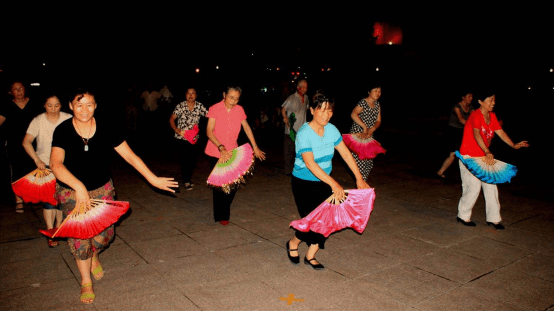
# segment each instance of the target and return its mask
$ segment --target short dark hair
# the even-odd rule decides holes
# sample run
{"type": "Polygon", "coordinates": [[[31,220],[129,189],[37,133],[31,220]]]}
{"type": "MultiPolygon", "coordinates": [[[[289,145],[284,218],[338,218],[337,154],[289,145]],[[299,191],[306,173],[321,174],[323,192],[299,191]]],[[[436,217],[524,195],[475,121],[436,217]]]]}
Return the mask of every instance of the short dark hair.
{"type": "Polygon", "coordinates": [[[487,98],[492,96],[496,94],[495,89],[491,87],[480,87],[474,94],[474,98],[478,100],[484,101],[487,98]]]}
{"type": "Polygon", "coordinates": [[[58,98],[58,99],[63,106],[62,98],[55,92],[51,90],[47,90],[42,93],[42,101],[43,105],[47,103],[46,102],[51,98],[54,97],[58,98]]]}
{"type": "Polygon", "coordinates": [[[95,97],[95,94],[91,87],[78,87],[68,94],[69,96],[69,102],[73,102],[73,100],[75,100],[79,101],[87,94],[93,97],[95,97]]]}
{"type": "Polygon", "coordinates": [[[322,93],[320,93],[314,97],[313,101],[309,103],[310,108],[311,108],[315,110],[322,107],[325,102],[327,102],[332,110],[334,110],[334,103],[335,105],[334,99],[322,93]]]}
{"type": "Polygon", "coordinates": [[[227,94],[232,90],[234,90],[238,92],[242,95],[242,89],[237,85],[228,85],[226,88],[225,94],[227,94]]]}
{"type": "Polygon", "coordinates": [[[380,83],[377,81],[371,81],[367,84],[366,88],[367,86],[367,91],[370,92],[372,92],[370,91],[377,88],[381,88],[382,87],[381,83],[380,83]]]}

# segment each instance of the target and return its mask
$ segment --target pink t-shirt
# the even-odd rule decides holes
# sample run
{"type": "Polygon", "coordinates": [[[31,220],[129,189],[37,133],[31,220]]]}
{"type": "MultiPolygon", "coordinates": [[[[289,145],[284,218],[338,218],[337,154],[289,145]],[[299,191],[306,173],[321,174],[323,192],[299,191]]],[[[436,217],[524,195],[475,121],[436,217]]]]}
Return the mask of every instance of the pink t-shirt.
{"type": "MultiPolygon", "coordinates": [[[[234,106],[228,113],[223,101],[211,106],[206,117],[215,119],[215,125],[213,133],[220,143],[224,145],[227,151],[229,151],[238,147],[237,141],[241,128],[241,122],[247,118],[243,108],[239,105],[234,106]]],[[[209,140],[205,149],[206,154],[213,157],[220,158],[220,153],[217,147],[209,140]]]]}
{"type": "Polygon", "coordinates": [[[485,152],[480,148],[474,136],[474,129],[480,129],[480,135],[488,148],[494,135],[494,131],[500,130],[501,128],[494,112],[490,112],[490,123],[486,124],[483,114],[479,108],[471,113],[465,124],[462,142],[460,149],[460,154],[475,157],[485,156],[485,152]]]}

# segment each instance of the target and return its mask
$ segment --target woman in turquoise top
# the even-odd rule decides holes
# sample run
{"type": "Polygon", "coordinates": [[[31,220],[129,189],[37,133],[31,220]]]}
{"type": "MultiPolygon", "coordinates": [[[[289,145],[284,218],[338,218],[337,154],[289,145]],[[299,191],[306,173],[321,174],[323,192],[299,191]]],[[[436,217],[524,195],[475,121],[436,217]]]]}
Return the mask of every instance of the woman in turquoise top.
{"type": "MultiPolygon", "coordinates": [[[[335,150],[337,150],[356,177],[357,189],[370,188],[364,180],[349,150],[342,140],[342,136],[336,127],[328,122],[333,114],[334,100],[320,93],[310,104],[310,111],[313,117],[312,121],[301,126],[297,134],[295,143],[296,147],[296,154],[291,185],[296,204],[301,218],[305,217],[321,204],[326,199],[333,194],[336,200],[344,199],[345,193],[341,185],[330,176],[332,169],[332,160],[335,150]]],[[[294,237],[286,243],[287,254],[291,262],[295,264],[299,263],[298,245],[303,241],[310,246],[304,259],[305,263],[318,271],[325,267],[315,259],[316,252],[320,249],[324,249],[325,236],[311,231],[307,232],[296,231],[294,237]]]]}

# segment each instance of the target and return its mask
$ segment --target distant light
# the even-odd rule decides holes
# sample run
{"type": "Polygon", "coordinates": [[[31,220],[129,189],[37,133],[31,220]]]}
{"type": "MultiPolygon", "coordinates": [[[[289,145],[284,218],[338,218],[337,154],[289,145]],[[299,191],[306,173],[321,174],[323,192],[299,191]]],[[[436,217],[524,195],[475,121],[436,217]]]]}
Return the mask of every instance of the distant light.
{"type": "Polygon", "coordinates": [[[550,72],[554,72],[554,69],[552,68],[551,67],[550,72]]]}
{"type": "Polygon", "coordinates": [[[278,71],[281,69],[278,67],[275,69],[278,71]]]}
{"type": "Polygon", "coordinates": [[[31,83],[30,86],[37,87],[41,86],[40,85],[40,83],[31,83]]]}
{"type": "Polygon", "coordinates": [[[198,69],[197,67],[195,71],[197,72],[195,73],[197,73],[201,72],[200,71],[199,67],[198,69]]]}
{"type": "Polygon", "coordinates": [[[217,69],[219,69],[219,66],[214,67],[217,69]]]}
{"type": "Polygon", "coordinates": [[[43,66],[46,66],[46,63],[42,63],[43,66]]]}
{"type": "Polygon", "coordinates": [[[377,66],[375,70],[378,71],[379,71],[379,68],[377,66]]]}
{"type": "Polygon", "coordinates": [[[531,87],[529,85],[528,90],[531,90],[531,87]]]}
{"type": "Polygon", "coordinates": [[[388,42],[389,45],[393,45],[393,42],[391,41],[388,42]]]}
{"type": "Polygon", "coordinates": [[[300,72],[295,73],[299,76],[300,74],[300,72]]]}
{"type": "Polygon", "coordinates": [[[253,56],[254,56],[254,53],[250,54],[253,56]]]}
{"type": "Polygon", "coordinates": [[[327,70],[328,71],[332,70],[331,69],[330,66],[327,70]]]}
{"type": "Polygon", "coordinates": [[[323,69],[322,67],[321,71],[325,71],[324,67],[323,69]]]}

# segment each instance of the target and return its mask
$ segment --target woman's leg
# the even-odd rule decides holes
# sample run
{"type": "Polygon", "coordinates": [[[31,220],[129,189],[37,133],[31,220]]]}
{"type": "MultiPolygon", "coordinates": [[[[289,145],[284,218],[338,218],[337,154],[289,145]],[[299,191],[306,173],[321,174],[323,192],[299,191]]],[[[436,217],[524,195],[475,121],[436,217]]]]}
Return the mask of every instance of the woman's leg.
{"type": "Polygon", "coordinates": [[[472,209],[479,195],[481,188],[481,181],[470,172],[461,161],[459,161],[461,180],[462,178],[462,190],[463,188],[462,196],[460,199],[458,207],[458,217],[463,220],[467,222],[471,220],[472,209]]]}
{"type": "MultiPolygon", "coordinates": [[[[332,194],[331,188],[326,184],[322,182],[315,182],[302,180],[295,177],[293,177],[291,182],[293,193],[300,217],[304,218],[316,208],[332,194]]],[[[296,231],[295,236],[289,243],[290,249],[297,249],[298,244],[302,241],[306,242],[309,247],[306,259],[310,260],[314,258],[316,252],[320,249],[324,249],[324,246],[326,239],[324,235],[310,231],[306,232],[296,231]]],[[[309,261],[314,265],[319,263],[316,261],[309,261]]],[[[291,256],[298,255],[291,252],[291,256]]]]}
{"type": "Polygon", "coordinates": [[[59,228],[61,225],[64,219],[63,216],[63,211],[60,209],[55,209],[54,212],[55,210],[56,227],[57,228],[59,228]]]}
{"type": "MultiPolygon", "coordinates": [[[[229,221],[230,217],[230,207],[235,196],[237,190],[232,190],[228,195],[219,188],[213,187],[213,208],[214,218],[215,222],[225,221],[229,221]]],[[[210,164],[212,168],[216,165],[218,159],[213,157],[209,157],[210,164]]]]}
{"type": "Polygon", "coordinates": [[[455,153],[453,152],[451,152],[448,158],[444,161],[442,166],[438,172],[437,173],[438,175],[442,177],[445,171],[451,166],[455,159],[455,153]]]}
{"type": "Polygon", "coordinates": [[[54,221],[56,217],[56,209],[51,209],[43,208],[43,215],[47,228],[48,229],[52,229],[54,226],[54,221]]]}
{"type": "Polygon", "coordinates": [[[84,303],[91,303],[94,301],[95,297],[92,285],[92,281],[90,276],[91,266],[91,258],[83,260],[76,259],[76,263],[81,276],[81,295],[80,300],[84,303]]]}
{"type": "Polygon", "coordinates": [[[496,185],[482,182],[482,186],[486,205],[486,221],[493,223],[500,223],[502,220],[500,213],[500,206],[498,194],[498,189],[496,185]]]}

